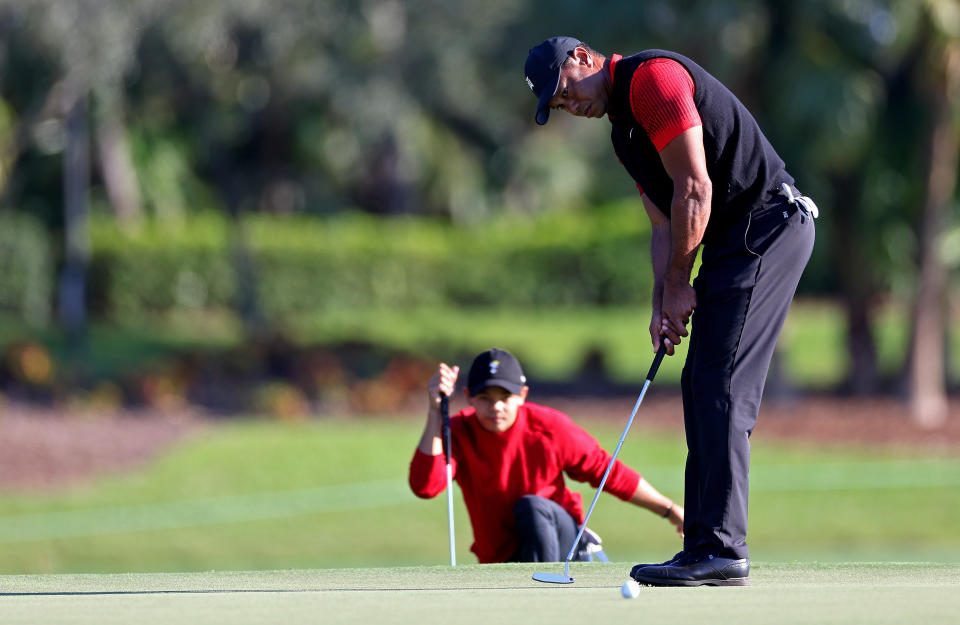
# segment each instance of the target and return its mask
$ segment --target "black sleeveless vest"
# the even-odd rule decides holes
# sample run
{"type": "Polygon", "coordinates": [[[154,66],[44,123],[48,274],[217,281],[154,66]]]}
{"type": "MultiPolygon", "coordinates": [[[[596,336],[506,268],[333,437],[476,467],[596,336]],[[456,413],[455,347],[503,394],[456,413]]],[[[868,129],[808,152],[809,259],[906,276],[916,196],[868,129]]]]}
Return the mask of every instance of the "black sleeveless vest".
{"type": "Polygon", "coordinates": [[[612,94],[607,113],[613,127],[611,137],[616,154],[628,172],[658,208],[669,217],[673,191],[673,185],[652,142],[632,113],[629,100],[632,77],[637,67],[646,60],[663,57],[675,60],[685,67],[692,77],[695,86],[694,102],[702,121],[707,170],[713,186],[711,214],[704,240],[709,241],[756,207],[764,204],[775,196],[781,183],[793,184],[794,180],[785,170],[785,165],[761,131],[754,118],[739,100],[721,83],[693,61],[677,53],[654,49],[620,59],[615,66],[612,94]]]}

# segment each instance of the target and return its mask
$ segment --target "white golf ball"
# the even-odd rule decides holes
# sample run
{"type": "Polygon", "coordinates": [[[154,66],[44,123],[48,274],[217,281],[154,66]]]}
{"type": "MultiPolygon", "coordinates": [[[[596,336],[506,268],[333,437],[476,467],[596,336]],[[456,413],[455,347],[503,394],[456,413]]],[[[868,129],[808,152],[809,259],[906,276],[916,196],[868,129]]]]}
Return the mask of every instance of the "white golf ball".
{"type": "Polygon", "coordinates": [[[621,593],[624,598],[633,599],[637,598],[640,593],[640,587],[638,583],[632,579],[624,582],[621,586],[621,593]]]}

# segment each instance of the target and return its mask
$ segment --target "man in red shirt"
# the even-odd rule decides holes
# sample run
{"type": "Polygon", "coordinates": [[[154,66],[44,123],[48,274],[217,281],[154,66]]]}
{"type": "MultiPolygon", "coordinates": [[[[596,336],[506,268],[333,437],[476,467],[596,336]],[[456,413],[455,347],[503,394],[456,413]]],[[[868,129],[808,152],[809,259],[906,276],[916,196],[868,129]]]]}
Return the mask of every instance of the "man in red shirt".
{"type": "Polygon", "coordinates": [[[546,124],[552,108],[580,117],[609,118],[614,152],[641,192],[642,203],[652,225],[651,252],[654,282],[650,331],[654,352],[663,342],[671,356],[691,325],[690,342],[682,379],[683,407],[688,453],[685,472],[684,550],[660,565],[635,565],[630,575],[639,582],[654,585],[746,585],[750,582],[747,532],[750,438],[756,423],[764,384],[776,341],[814,243],[815,204],[797,191],[792,177],[748,110],[723,84],[687,56],[664,50],[647,50],[629,57],[603,56],[573,37],[553,37],[531,49],[525,64],[526,82],[538,99],[535,121],[546,124]],[[690,283],[692,267],[702,245],[702,262],[694,283],[690,283]]]}
{"type": "MultiPolygon", "coordinates": [[[[462,491],[475,536],[471,549],[482,563],[516,561],[527,562],[564,560],[584,518],[582,496],[566,487],[563,473],[575,480],[588,482],[596,489],[612,457],[589,434],[561,412],[526,401],[529,389],[518,361],[508,351],[494,348],[477,355],[470,369],[464,394],[470,407],[450,418],[453,475],[462,491]]],[[[409,484],[418,497],[431,498],[441,493],[447,485],[441,435],[440,394],[452,395],[460,369],[441,362],[428,384],[429,408],[424,432],[410,465],[409,484]]],[[[634,470],[617,460],[604,487],[608,492],[668,519],[680,532],[683,524],[683,509],[660,493],[634,470]]]]}

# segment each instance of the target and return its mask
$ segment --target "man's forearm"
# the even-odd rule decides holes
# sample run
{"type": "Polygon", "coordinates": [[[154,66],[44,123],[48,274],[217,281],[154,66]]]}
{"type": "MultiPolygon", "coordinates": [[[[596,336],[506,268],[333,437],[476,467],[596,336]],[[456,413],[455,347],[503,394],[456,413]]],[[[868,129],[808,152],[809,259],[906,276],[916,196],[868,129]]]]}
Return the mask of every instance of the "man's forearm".
{"type": "Polygon", "coordinates": [[[666,280],[673,283],[690,283],[690,273],[693,269],[693,264],[697,257],[697,249],[702,241],[710,216],[711,189],[709,183],[705,184],[691,184],[684,195],[676,199],[671,207],[670,232],[670,258],[666,273],[666,280]]]}
{"type": "Polygon", "coordinates": [[[666,281],[673,283],[689,283],[691,273],[699,245],[702,241],[710,215],[712,191],[709,179],[701,182],[690,178],[687,183],[675,196],[671,209],[671,241],[669,261],[666,271],[666,281]]]}
{"type": "Polygon", "coordinates": [[[662,302],[663,287],[666,279],[671,253],[671,235],[669,221],[652,229],[650,248],[654,282],[653,297],[653,308],[659,312],[662,302]]]}

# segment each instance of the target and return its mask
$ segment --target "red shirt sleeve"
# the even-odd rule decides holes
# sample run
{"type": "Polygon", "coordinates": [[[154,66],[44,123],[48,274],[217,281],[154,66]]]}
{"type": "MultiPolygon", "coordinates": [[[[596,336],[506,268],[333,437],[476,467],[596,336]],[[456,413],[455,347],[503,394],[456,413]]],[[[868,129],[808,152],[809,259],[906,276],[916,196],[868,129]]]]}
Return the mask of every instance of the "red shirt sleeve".
{"type": "MultiPolygon", "coordinates": [[[[580,427],[570,421],[562,448],[562,462],[564,469],[571,479],[590,483],[594,488],[598,487],[612,456],[600,446],[596,439],[580,427]]],[[[617,459],[603,489],[626,502],[635,494],[641,475],[617,459]]]]}
{"type": "MultiPolygon", "coordinates": [[[[445,458],[444,454],[433,455],[425,454],[417,448],[410,465],[408,480],[411,489],[415,495],[421,498],[431,498],[436,496],[446,488],[446,479],[445,458]]],[[[451,466],[455,475],[455,460],[451,457],[451,466]]]]}
{"type": "Polygon", "coordinates": [[[663,58],[654,58],[640,64],[633,74],[630,91],[630,105],[635,119],[646,131],[657,150],[661,150],[675,138],[688,129],[701,125],[701,120],[693,99],[695,87],[691,76],[681,64],[671,59],[663,58]]]}

